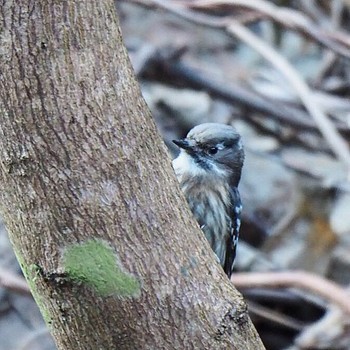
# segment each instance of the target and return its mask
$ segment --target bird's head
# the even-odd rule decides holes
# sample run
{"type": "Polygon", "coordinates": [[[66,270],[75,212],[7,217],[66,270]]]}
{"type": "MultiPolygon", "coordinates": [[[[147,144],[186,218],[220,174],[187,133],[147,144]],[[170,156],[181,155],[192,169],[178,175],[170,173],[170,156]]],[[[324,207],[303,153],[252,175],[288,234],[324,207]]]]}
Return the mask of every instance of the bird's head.
{"type": "Polygon", "coordinates": [[[244,160],[244,152],[241,138],[237,131],[232,126],[216,123],[205,123],[197,126],[190,130],[185,139],[173,140],[176,145],[181,148],[180,156],[174,162],[175,171],[186,172],[194,176],[199,175],[203,176],[207,175],[225,177],[233,186],[237,186],[241,176],[241,172],[244,160]]]}

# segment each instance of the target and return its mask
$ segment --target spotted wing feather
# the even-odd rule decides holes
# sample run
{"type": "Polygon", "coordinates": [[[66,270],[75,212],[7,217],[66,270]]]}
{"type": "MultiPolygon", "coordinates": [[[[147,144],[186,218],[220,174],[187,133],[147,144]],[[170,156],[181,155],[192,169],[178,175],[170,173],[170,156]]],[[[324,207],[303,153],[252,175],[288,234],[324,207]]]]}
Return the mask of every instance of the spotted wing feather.
{"type": "Polygon", "coordinates": [[[231,202],[229,217],[230,217],[229,234],[227,241],[226,248],[227,246],[224,268],[225,273],[230,277],[232,273],[234,260],[235,260],[238,241],[239,239],[239,233],[241,221],[241,217],[242,205],[238,189],[235,187],[230,190],[230,204],[231,202]]]}

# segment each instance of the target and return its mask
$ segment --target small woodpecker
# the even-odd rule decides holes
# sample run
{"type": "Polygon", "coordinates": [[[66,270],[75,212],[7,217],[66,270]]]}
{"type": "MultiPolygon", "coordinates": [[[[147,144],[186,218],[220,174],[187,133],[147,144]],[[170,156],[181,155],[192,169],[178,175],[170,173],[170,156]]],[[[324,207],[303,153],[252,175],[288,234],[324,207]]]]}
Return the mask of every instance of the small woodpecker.
{"type": "Polygon", "coordinates": [[[244,158],[244,152],[241,137],[233,127],[227,125],[215,123],[204,123],[190,130],[185,139],[172,141],[181,149],[178,157],[173,160],[173,167],[183,192],[194,215],[217,257],[226,274],[230,277],[232,273],[234,259],[235,259],[241,221],[242,205],[238,189],[244,158]]]}

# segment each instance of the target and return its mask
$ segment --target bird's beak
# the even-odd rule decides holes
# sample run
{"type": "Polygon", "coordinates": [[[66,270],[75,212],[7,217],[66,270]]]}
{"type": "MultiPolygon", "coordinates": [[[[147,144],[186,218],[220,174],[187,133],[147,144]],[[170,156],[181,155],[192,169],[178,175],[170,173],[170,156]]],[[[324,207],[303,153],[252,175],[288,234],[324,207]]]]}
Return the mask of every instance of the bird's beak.
{"type": "Polygon", "coordinates": [[[187,139],[182,139],[178,140],[173,140],[173,143],[178,146],[178,147],[183,149],[189,151],[193,150],[193,147],[187,139]]]}

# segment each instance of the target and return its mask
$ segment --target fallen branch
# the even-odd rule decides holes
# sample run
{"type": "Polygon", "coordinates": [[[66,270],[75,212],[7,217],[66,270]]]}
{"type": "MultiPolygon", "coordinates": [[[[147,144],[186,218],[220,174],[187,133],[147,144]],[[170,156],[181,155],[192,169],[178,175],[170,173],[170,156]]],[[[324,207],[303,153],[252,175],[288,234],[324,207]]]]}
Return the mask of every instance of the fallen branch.
{"type": "Polygon", "coordinates": [[[236,273],[230,279],[237,288],[251,288],[258,287],[281,288],[281,287],[288,288],[297,288],[304,289],[317,295],[338,306],[345,312],[350,315],[350,301],[348,292],[344,288],[333,282],[313,274],[301,271],[297,271],[293,272],[274,272],[252,273],[236,273]]]}
{"type": "Polygon", "coordinates": [[[5,270],[4,268],[0,268],[0,286],[9,290],[17,293],[30,295],[31,293],[27,283],[24,278],[16,275],[10,272],[5,270]]]}
{"type": "MultiPolygon", "coordinates": [[[[307,35],[320,44],[342,56],[350,59],[350,43],[347,37],[348,34],[336,30],[328,31],[314,24],[306,15],[299,11],[293,10],[289,8],[277,6],[270,2],[263,0],[196,0],[186,4],[186,7],[196,9],[204,10],[213,9],[224,6],[233,9],[242,8],[248,10],[257,12],[262,14],[274,21],[290,29],[297,30],[307,35]]],[[[183,5],[185,5],[185,2],[177,2],[183,5]]]]}
{"type": "MultiPolygon", "coordinates": [[[[280,102],[272,99],[266,96],[262,96],[245,86],[232,82],[226,83],[216,80],[205,72],[192,67],[184,62],[178,61],[167,55],[162,53],[157,52],[148,60],[147,65],[141,74],[148,76],[149,72],[154,72],[162,77],[162,79],[173,83],[176,81],[184,82],[190,87],[197,89],[203,89],[209,93],[214,97],[219,98],[231,104],[235,105],[239,104],[247,108],[267,115],[286,125],[290,125],[295,127],[314,131],[318,130],[317,126],[305,111],[289,104],[280,102]]],[[[337,129],[345,135],[350,135],[350,129],[344,124],[339,122],[335,122],[337,129]]]]}
{"type": "Polygon", "coordinates": [[[284,75],[288,82],[292,86],[307,110],[313,118],[320,131],[334,153],[346,166],[349,179],[350,177],[350,151],[347,143],[339,133],[328,117],[314,100],[313,93],[300,75],[289,63],[285,58],[249,30],[236,21],[230,18],[210,16],[188,10],[188,4],[182,3],[177,5],[168,1],[160,0],[151,0],[147,1],[141,0],[135,1],[143,4],[156,5],[186,19],[199,24],[218,28],[222,28],[250,46],[259,53],[284,75]]]}

